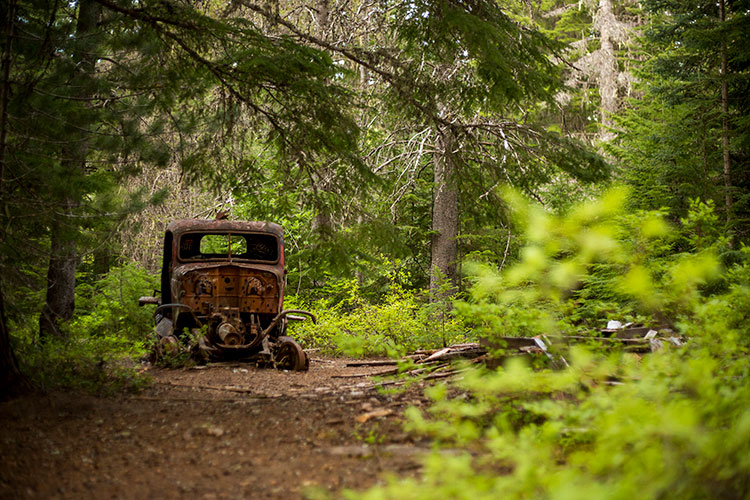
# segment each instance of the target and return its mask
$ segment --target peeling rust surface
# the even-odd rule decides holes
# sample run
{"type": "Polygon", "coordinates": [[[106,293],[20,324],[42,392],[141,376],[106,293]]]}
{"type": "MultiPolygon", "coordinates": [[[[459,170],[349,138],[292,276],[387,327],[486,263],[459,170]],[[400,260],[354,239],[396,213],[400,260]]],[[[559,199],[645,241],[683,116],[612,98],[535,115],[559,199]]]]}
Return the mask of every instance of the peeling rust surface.
{"type": "MultiPolygon", "coordinates": [[[[283,231],[281,226],[272,222],[187,219],[173,222],[166,228],[164,259],[162,270],[162,296],[155,313],[157,327],[155,332],[161,344],[174,341],[191,342],[189,338],[198,339],[194,354],[201,359],[229,358],[255,360],[260,364],[282,366],[286,369],[306,370],[308,365],[307,355],[294,340],[286,336],[287,314],[300,311],[283,311],[283,302],[285,281],[283,231]]],[[[302,311],[313,320],[314,316],[302,311]]],[[[141,300],[142,304],[154,302],[141,300]]]]}
{"type": "Polygon", "coordinates": [[[177,235],[190,231],[221,232],[256,232],[273,234],[281,238],[283,237],[283,228],[279,225],[275,223],[263,221],[243,221],[221,220],[195,219],[185,219],[170,223],[166,229],[177,235]]]}
{"type": "Polygon", "coordinates": [[[183,273],[173,282],[181,302],[191,307],[193,311],[206,315],[225,307],[238,307],[241,311],[265,314],[275,314],[279,313],[282,286],[278,275],[268,270],[254,269],[247,266],[214,266],[207,268],[196,267],[188,272],[183,273]]]}

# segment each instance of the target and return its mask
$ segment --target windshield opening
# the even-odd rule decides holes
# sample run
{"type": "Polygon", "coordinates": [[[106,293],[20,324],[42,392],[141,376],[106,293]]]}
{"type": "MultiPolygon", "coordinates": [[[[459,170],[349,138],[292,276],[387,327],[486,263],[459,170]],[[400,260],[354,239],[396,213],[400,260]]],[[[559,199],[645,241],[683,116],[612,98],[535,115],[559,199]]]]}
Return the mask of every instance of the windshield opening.
{"type": "Polygon", "coordinates": [[[267,234],[242,234],[220,233],[189,233],[182,236],[180,240],[179,256],[180,260],[234,259],[271,262],[276,262],[279,257],[278,241],[275,236],[267,234]]]}

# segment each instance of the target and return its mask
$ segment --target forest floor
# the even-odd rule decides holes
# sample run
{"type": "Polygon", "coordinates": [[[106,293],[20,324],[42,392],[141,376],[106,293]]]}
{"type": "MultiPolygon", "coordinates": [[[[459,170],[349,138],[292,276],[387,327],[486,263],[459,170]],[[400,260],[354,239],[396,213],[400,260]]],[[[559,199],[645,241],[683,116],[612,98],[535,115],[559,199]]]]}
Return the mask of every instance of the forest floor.
{"type": "Polygon", "coordinates": [[[44,498],[207,499],[302,499],[310,488],[337,491],[343,488],[362,489],[375,484],[386,474],[416,475],[428,443],[417,441],[402,429],[402,414],[405,407],[425,405],[419,387],[387,395],[369,378],[355,375],[382,371],[383,367],[347,367],[347,359],[320,358],[313,356],[309,372],[287,372],[236,364],[172,370],[147,368],[154,382],[144,391],[107,398],[68,392],[36,394],[0,404],[0,499],[44,498]]]}

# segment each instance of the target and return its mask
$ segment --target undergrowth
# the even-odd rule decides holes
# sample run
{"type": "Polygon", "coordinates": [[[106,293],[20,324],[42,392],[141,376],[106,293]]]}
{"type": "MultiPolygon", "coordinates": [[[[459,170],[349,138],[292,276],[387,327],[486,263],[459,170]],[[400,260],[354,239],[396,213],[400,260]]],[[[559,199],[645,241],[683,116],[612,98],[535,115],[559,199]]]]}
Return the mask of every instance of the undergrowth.
{"type": "MultiPolygon", "coordinates": [[[[563,369],[534,369],[517,357],[496,370],[468,369],[452,386],[437,384],[427,392],[432,402],[427,410],[412,408],[406,414],[410,431],[433,438],[437,450],[427,458],[420,478],[390,478],[385,485],[363,492],[345,492],[345,498],[378,499],[712,499],[750,499],[750,328],[746,320],[750,304],[750,249],[743,247],[735,264],[723,268],[719,256],[727,246],[719,231],[712,241],[690,237],[690,224],[677,229],[668,226],[657,213],[631,214],[626,207],[627,192],[613,191],[602,200],[577,207],[565,217],[554,217],[511,194],[508,198],[526,229],[526,244],[519,262],[502,273],[477,265],[468,299],[457,304],[462,317],[469,319],[489,338],[515,333],[567,333],[572,327],[600,323],[616,314],[662,325],[666,322],[688,340],[684,347],[661,349],[643,356],[621,351],[592,350],[581,345],[565,353],[570,366],[563,369]],[[453,453],[439,451],[446,445],[453,453]]],[[[705,219],[710,206],[697,204],[705,219]]]]}
{"type": "Polygon", "coordinates": [[[344,354],[355,357],[378,356],[400,357],[407,352],[422,348],[435,348],[466,341],[471,336],[460,319],[446,312],[452,306],[444,300],[432,300],[429,294],[411,289],[403,285],[409,281],[404,271],[395,271],[388,276],[390,286],[378,302],[372,303],[363,297],[356,278],[332,282],[327,285],[330,289],[321,293],[322,299],[304,301],[295,297],[289,299],[284,307],[308,309],[317,316],[317,325],[310,322],[292,326],[292,335],[307,348],[318,348],[329,354],[344,354]]]}
{"type": "Polygon", "coordinates": [[[124,390],[135,390],[149,383],[148,379],[143,373],[141,362],[149,350],[150,334],[153,327],[152,310],[138,307],[138,297],[157,287],[157,280],[145,271],[132,265],[123,265],[112,269],[104,277],[88,281],[82,276],[76,289],[76,315],[70,323],[63,326],[65,337],[39,339],[36,321],[30,320],[26,323],[13,325],[11,339],[22,370],[41,389],[61,388],[80,389],[91,392],[108,394],[124,390]]]}

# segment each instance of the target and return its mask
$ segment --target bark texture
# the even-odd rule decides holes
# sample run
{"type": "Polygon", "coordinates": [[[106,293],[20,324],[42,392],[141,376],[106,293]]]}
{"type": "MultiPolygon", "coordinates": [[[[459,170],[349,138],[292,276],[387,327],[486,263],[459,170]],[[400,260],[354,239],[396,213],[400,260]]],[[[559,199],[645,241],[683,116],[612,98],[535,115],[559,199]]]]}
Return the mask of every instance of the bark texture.
{"type": "Polygon", "coordinates": [[[262,4],[264,9],[270,16],[263,16],[261,21],[262,23],[263,32],[267,34],[274,33],[277,29],[277,20],[280,14],[279,0],[264,0],[262,4]]]}
{"type": "Polygon", "coordinates": [[[50,255],[47,278],[46,300],[39,320],[40,338],[44,338],[52,336],[61,338],[65,335],[60,328],[61,324],[73,317],[75,302],[75,275],[77,264],[75,243],[70,236],[60,229],[59,224],[55,224],[51,230],[50,255]]]}
{"type": "Polygon", "coordinates": [[[614,14],[611,0],[600,0],[596,16],[595,25],[600,33],[600,44],[599,55],[600,59],[599,74],[599,86],[601,117],[602,130],[600,134],[601,139],[605,141],[610,140],[614,134],[609,130],[613,125],[612,117],[618,110],[618,67],[614,48],[614,44],[618,37],[617,32],[619,24],[614,14]]]}
{"type": "MultiPolygon", "coordinates": [[[[727,222],[731,222],[731,212],[733,203],[731,173],[729,114],[728,83],[727,78],[728,70],[727,49],[726,41],[722,39],[721,48],[721,94],[722,116],[722,141],[723,163],[723,176],[725,200],[726,218],[727,222]]],[[[725,0],[719,0],[720,18],[721,23],[726,22],[725,0]]]]}
{"type": "Polygon", "coordinates": [[[430,273],[430,286],[431,296],[438,299],[446,295],[450,295],[450,291],[440,292],[441,285],[446,281],[454,287],[457,283],[457,258],[458,214],[459,210],[456,183],[456,169],[454,153],[455,137],[450,129],[439,127],[437,131],[436,153],[434,159],[434,182],[432,222],[431,260],[430,273]]]}
{"type": "MultiPolygon", "coordinates": [[[[75,193],[70,193],[66,199],[59,201],[58,211],[62,214],[51,224],[50,245],[50,256],[47,277],[47,285],[45,303],[39,319],[39,330],[40,338],[52,336],[60,337],[64,335],[59,326],[72,318],[74,309],[75,274],[77,264],[76,245],[74,237],[75,229],[70,222],[72,213],[78,203],[75,193]]],[[[76,36],[79,42],[73,56],[76,63],[76,70],[71,81],[77,99],[85,101],[93,97],[91,79],[94,73],[96,61],[94,34],[96,30],[102,7],[93,0],[80,0],[76,36]]],[[[61,150],[61,164],[65,172],[70,172],[72,176],[81,175],[85,170],[86,159],[88,152],[88,131],[90,124],[83,119],[81,123],[72,124],[69,141],[61,150]]]]}
{"type": "Polygon", "coordinates": [[[10,342],[10,337],[7,325],[4,308],[4,299],[2,289],[2,283],[0,279],[0,401],[5,401],[25,393],[31,390],[32,386],[28,379],[20,372],[17,361],[12,349],[10,342]]]}
{"type": "MultiPolygon", "coordinates": [[[[330,240],[333,235],[333,222],[329,206],[328,194],[331,189],[331,178],[332,173],[329,165],[325,164],[320,166],[317,173],[317,178],[313,187],[315,192],[317,213],[313,220],[312,227],[313,232],[319,236],[321,240],[330,240]]],[[[329,0],[316,0],[314,13],[315,23],[314,27],[316,36],[320,39],[325,40],[330,29],[330,11],[329,0]]]]}
{"type": "MultiPolygon", "coordinates": [[[[0,278],[0,401],[4,401],[27,391],[31,386],[27,379],[22,375],[10,343],[10,337],[4,310],[4,299],[1,275],[0,278]]],[[[5,201],[5,188],[4,184],[5,174],[7,123],[7,107],[9,96],[10,81],[11,47],[13,37],[16,1],[12,0],[7,4],[4,48],[2,58],[2,94],[0,98],[1,107],[0,112],[0,209],[4,209],[5,201]]]]}

